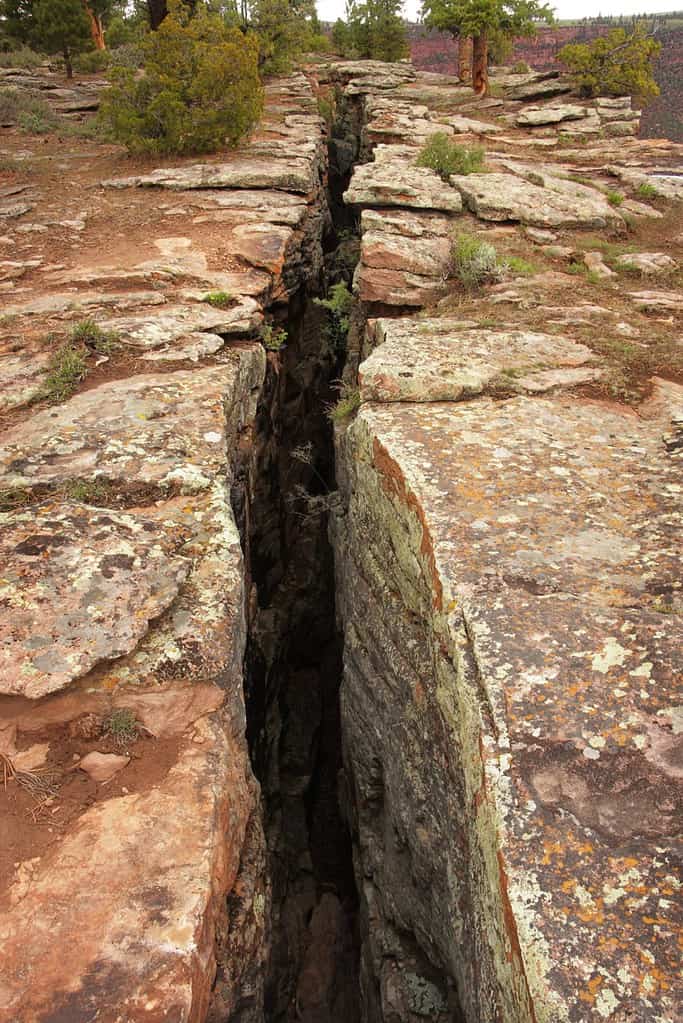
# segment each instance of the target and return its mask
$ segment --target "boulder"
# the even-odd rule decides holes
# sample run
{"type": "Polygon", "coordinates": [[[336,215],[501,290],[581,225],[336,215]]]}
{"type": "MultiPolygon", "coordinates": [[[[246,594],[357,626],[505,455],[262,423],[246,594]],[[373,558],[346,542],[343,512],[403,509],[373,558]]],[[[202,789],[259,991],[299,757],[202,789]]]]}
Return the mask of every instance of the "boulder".
{"type": "Polygon", "coordinates": [[[575,121],[586,117],[588,112],[586,107],[570,104],[557,105],[529,106],[524,108],[516,115],[515,122],[519,127],[532,127],[556,124],[566,121],[575,121]]]}
{"type": "Polygon", "coordinates": [[[362,401],[392,401],[427,402],[464,400],[492,389],[539,391],[596,378],[600,371],[594,367],[583,368],[578,379],[573,370],[592,362],[594,357],[590,349],[565,338],[521,330],[464,329],[458,321],[434,318],[419,320],[378,320],[373,327],[376,347],[359,368],[359,379],[362,401]],[[539,376],[539,366],[544,367],[543,376],[539,376]]]}
{"type": "Polygon", "coordinates": [[[496,221],[511,220],[538,227],[581,227],[588,228],[623,227],[623,219],[597,190],[549,176],[543,187],[510,174],[494,173],[451,176],[451,181],[460,192],[467,207],[481,219],[496,221]]]}
{"type": "Polygon", "coordinates": [[[348,204],[379,207],[384,206],[439,210],[458,214],[462,209],[462,202],[459,192],[441,179],[436,173],[428,169],[399,163],[382,162],[358,165],[355,170],[348,189],[344,194],[344,201],[348,204]]]}
{"type": "Polygon", "coordinates": [[[670,273],[676,270],[678,265],[676,261],[665,253],[657,252],[639,252],[635,253],[627,253],[617,257],[616,266],[636,270],[646,275],[666,273],[670,273]]]}
{"type": "Polygon", "coordinates": [[[629,410],[560,395],[556,398],[518,397],[506,401],[365,403],[344,439],[342,480],[348,480],[346,513],[334,526],[341,585],[338,606],[347,634],[342,705],[346,773],[355,796],[356,860],[363,906],[373,923],[362,951],[362,969],[376,980],[384,1005],[418,1005],[430,1019],[452,1019],[447,998],[456,983],[465,1019],[582,1019],[675,1020],[680,964],[661,934],[675,934],[680,924],[678,904],[669,894],[677,852],[681,802],[678,680],[683,633],[679,614],[660,614],[649,580],[656,578],[659,594],[677,586],[678,551],[669,531],[679,503],[679,468],[661,440],[662,423],[644,422],[629,410]],[[429,935],[429,965],[411,955],[417,935],[429,935]]]}
{"type": "Polygon", "coordinates": [[[236,157],[232,162],[219,164],[205,163],[172,168],[159,168],[147,174],[116,178],[103,181],[103,187],[117,189],[133,187],[161,188],[173,190],[220,189],[280,189],[284,191],[305,194],[312,191],[315,183],[313,161],[293,156],[286,160],[251,157],[246,155],[236,157]]]}
{"type": "Polygon", "coordinates": [[[264,370],[264,353],[260,344],[231,353],[228,365],[197,370],[143,375],[109,382],[77,395],[64,405],[42,410],[5,432],[0,445],[0,485],[7,487],[31,487],[39,484],[55,486],[76,479],[94,479],[100,484],[114,483],[118,492],[135,485],[203,489],[227,463],[226,443],[234,423],[226,420],[223,411],[225,401],[237,402],[231,416],[238,416],[244,387],[247,394],[260,383],[264,370]]]}
{"type": "Polygon", "coordinates": [[[590,272],[595,274],[602,279],[606,279],[614,276],[614,272],[605,264],[603,256],[600,251],[590,251],[584,253],[583,262],[590,272]]]}

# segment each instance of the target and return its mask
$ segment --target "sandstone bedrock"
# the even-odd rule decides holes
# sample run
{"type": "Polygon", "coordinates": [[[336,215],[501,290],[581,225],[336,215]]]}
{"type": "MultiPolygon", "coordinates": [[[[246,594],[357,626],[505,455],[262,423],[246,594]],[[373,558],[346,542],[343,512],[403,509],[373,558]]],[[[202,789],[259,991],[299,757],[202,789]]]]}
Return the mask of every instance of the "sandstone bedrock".
{"type": "MultiPolygon", "coordinates": [[[[0,1023],[258,1023],[264,1019],[264,986],[271,943],[271,891],[262,802],[246,743],[245,658],[256,611],[247,532],[264,440],[258,432],[285,358],[261,344],[263,325],[325,285],[333,215],[358,229],[361,256],[350,281],[356,301],[343,374],[359,410],[334,428],[338,493],[323,496],[335,553],[337,617],[344,640],[339,797],[351,838],[357,892],[360,1000],[365,1023],[677,1023],[681,1016],[681,503],[683,290],[683,148],[665,140],[641,140],[631,100],[583,101],[556,75],[498,73],[498,95],[480,101],[451,78],[398,65],[326,59],[268,83],[264,122],[237,151],[135,171],[116,148],[79,138],[32,140],[12,125],[2,130],[0,153],[17,164],[0,182],[0,525],[0,731],[2,823],[0,838],[0,1023]],[[83,351],[85,369],[68,394],[49,393],[54,352],[84,320],[94,320],[109,342],[83,351]],[[420,148],[436,132],[486,151],[483,171],[444,178],[416,164],[420,148]],[[497,249],[496,272],[478,289],[463,288],[454,272],[452,242],[463,232],[497,249]],[[331,129],[318,112],[317,96],[337,96],[331,129]]],[[[293,1019],[322,1023],[325,1004],[353,1004],[334,990],[334,942],[348,933],[338,900],[327,891],[316,905],[293,1019]]],[[[41,70],[10,75],[19,88],[39,88],[65,119],[97,107],[100,85],[88,79],[65,91],[53,73],[41,70]]]]}

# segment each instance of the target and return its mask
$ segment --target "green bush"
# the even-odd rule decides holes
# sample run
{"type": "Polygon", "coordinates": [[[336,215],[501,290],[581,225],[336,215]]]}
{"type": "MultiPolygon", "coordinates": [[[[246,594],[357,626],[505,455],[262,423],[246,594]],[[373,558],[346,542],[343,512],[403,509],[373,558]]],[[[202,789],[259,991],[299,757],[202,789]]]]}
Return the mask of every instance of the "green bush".
{"type": "Polygon", "coordinates": [[[528,63],[523,60],[520,60],[515,63],[512,68],[512,73],[517,74],[527,74],[531,71],[528,63]]]}
{"type": "Polygon", "coordinates": [[[87,367],[82,351],[74,346],[70,341],[62,345],[52,356],[40,397],[46,399],[52,403],[57,403],[65,400],[73,394],[79,383],[87,375],[87,367]]]}
{"type": "Polygon", "coordinates": [[[248,23],[256,34],[259,44],[259,67],[262,75],[269,75],[290,72],[294,62],[307,47],[311,36],[309,23],[305,20],[303,6],[294,0],[252,0],[249,6],[250,16],[248,23]]]}
{"type": "Polygon", "coordinates": [[[107,69],[110,63],[109,51],[103,50],[92,50],[75,55],[73,59],[73,66],[75,71],[82,74],[90,74],[102,72],[107,69]]]}
{"type": "Polygon", "coordinates": [[[488,282],[500,280],[507,268],[504,262],[499,262],[495,247],[489,243],[482,241],[475,236],[463,233],[456,236],[451,250],[450,275],[458,279],[465,288],[474,288],[488,282]]]}
{"type": "Polygon", "coordinates": [[[260,334],[262,344],[267,351],[279,351],[285,347],[288,339],[287,331],[281,328],[274,327],[272,324],[264,324],[261,329],[260,334]]]}
{"type": "Polygon", "coordinates": [[[640,198],[651,199],[658,196],[658,192],[655,186],[648,182],[642,182],[637,189],[637,193],[640,198]]]}
{"type": "Polygon", "coordinates": [[[484,161],[484,149],[480,146],[467,147],[451,141],[450,137],[444,132],[438,132],[431,136],[420,152],[417,162],[418,166],[430,168],[435,171],[446,181],[453,175],[465,175],[483,170],[484,161]]]}
{"type": "Polygon", "coordinates": [[[44,134],[56,128],[59,122],[59,118],[51,109],[45,100],[36,92],[10,87],[0,88],[0,121],[4,123],[14,123],[25,130],[35,134],[44,134]]]}
{"type": "Polygon", "coordinates": [[[606,191],[606,197],[608,201],[612,206],[617,207],[621,206],[624,200],[624,195],[618,191],[612,190],[606,191]]]}
{"type": "Polygon", "coordinates": [[[109,65],[111,68],[118,67],[123,68],[138,69],[144,66],[144,56],[141,44],[133,42],[120,45],[109,50],[109,65]]]}
{"type": "Polygon", "coordinates": [[[116,347],[120,336],[114,331],[105,331],[91,318],[77,323],[72,330],[70,340],[76,345],[83,345],[96,351],[101,354],[110,354],[116,347]]]}
{"type": "Polygon", "coordinates": [[[351,60],[370,59],[391,62],[406,58],[409,54],[409,50],[406,27],[403,21],[400,0],[348,0],[346,7],[347,20],[337,19],[332,29],[331,40],[333,50],[351,60]]]}
{"type": "Polygon", "coordinates": [[[635,95],[642,99],[658,95],[660,90],[653,76],[653,63],[660,51],[661,44],[647,35],[641,26],[636,26],[633,32],[628,33],[622,28],[616,28],[587,44],[581,43],[569,44],[559,51],[557,59],[567,67],[583,96],[590,97],[601,95],[635,95]]]}
{"type": "Polygon", "coordinates": [[[205,294],[202,299],[203,302],[217,308],[225,309],[229,307],[234,300],[232,294],[222,291],[217,291],[205,294]]]}
{"type": "Polygon", "coordinates": [[[0,52],[0,67],[5,68],[9,68],[33,70],[39,67],[45,62],[45,58],[31,49],[30,47],[23,45],[15,49],[11,49],[5,52],[0,52]]]}
{"type": "Polygon", "coordinates": [[[315,53],[328,53],[332,51],[332,43],[329,37],[322,33],[318,33],[311,36],[308,44],[310,52],[315,53]]]}
{"type": "Polygon", "coordinates": [[[144,60],[144,74],[139,76],[130,68],[114,67],[111,73],[113,85],[103,97],[100,118],[115,140],[122,142],[132,153],[177,154],[214,152],[226,144],[234,145],[255,126],[262,111],[263,95],[258,72],[258,41],[254,36],[226,26],[220,17],[198,7],[194,17],[180,0],[170,0],[169,13],[158,30],[149,34],[141,44],[144,60]]]}
{"type": "Polygon", "coordinates": [[[347,383],[341,383],[338,388],[339,392],[339,397],[336,403],[327,409],[328,418],[333,422],[338,423],[350,418],[360,408],[361,402],[360,390],[347,383]]]}

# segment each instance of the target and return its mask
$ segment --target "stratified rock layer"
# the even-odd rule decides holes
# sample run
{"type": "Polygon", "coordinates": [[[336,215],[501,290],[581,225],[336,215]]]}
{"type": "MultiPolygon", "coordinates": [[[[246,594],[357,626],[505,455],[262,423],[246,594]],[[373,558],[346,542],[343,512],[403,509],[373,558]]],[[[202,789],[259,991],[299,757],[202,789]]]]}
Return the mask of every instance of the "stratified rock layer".
{"type": "Polygon", "coordinates": [[[255,456],[252,432],[268,361],[259,337],[268,305],[283,303],[320,274],[325,223],[323,130],[310,85],[301,75],[269,83],[264,122],[252,141],[220,163],[159,169],[141,177],[95,183],[111,243],[104,247],[82,195],[82,181],[107,155],[75,149],[59,193],[43,191],[42,163],[30,186],[19,187],[31,200],[4,206],[6,236],[16,258],[0,267],[0,290],[7,293],[0,330],[1,407],[11,415],[0,439],[1,558],[0,750],[5,778],[0,866],[1,1022],[9,1023],[150,1021],[255,1023],[262,1019],[270,895],[260,798],[247,751],[243,668],[247,638],[250,580],[233,506],[245,520],[255,456]],[[56,350],[72,344],[85,367],[63,390],[50,390],[56,350]],[[50,251],[52,228],[77,236],[55,263],[50,251]]]}
{"type": "MultiPolygon", "coordinates": [[[[629,101],[560,106],[552,97],[570,91],[568,82],[530,77],[490,103],[466,108],[508,123],[509,130],[489,133],[483,172],[448,179],[464,200],[462,213],[438,199],[419,211],[411,195],[371,190],[371,182],[394,184],[415,165],[422,141],[438,123],[449,133],[464,96],[441,77],[394,84],[392,94],[365,84],[360,113],[365,164],[355,170],[345,201],[362,207],[361,259],[353,284],[369,318],[346,371],[358,386],[359,412],[337,432],[338,472],[345,510],[333,520],[345,662],[342,698],[345,786],[361,905],[361,981],[366,1021],[552,1023],[675,1023],[681,1013],[681,735],[680,428],[683,400],[680,378],[681,296],[675,284],[682,238],[667,252],[655,252],[649,239],[661,219],[670,225],[656,243],[667,248],[679,211],[673,200],[683,164],[680,146],[629,139],[638,125],[629,101]],[[463,286],[443,247],[459,233],[496,247],[498,265],[476,285],[463,286]],[[618,276],[652,274],[647,290],[618,276]],[[544,160],[516,157],[542,147],[544,160]],[[653,197],[655,176],[669,202],[653,197]],[[669,379],[648,379],[657,363],[669,379]],[[629,188],[628,195],[613,190],[616,176],[629,188]]],[[[329,71],[343,87],[347,71],[329,71]]]]}

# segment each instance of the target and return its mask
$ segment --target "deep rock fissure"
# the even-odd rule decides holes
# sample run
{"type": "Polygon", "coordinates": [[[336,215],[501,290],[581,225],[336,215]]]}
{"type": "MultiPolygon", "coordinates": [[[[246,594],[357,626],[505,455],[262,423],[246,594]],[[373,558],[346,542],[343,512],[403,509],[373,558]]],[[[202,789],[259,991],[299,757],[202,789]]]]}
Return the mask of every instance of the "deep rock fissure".
{"type": "Polygon", "coordinates": [[[336,500],[332,430],[326,411],[335,396],[332,383],[338,374],[339,355],[325,342],[324,313],[304,291],[289,302],[287,319],[279,326],[287,332],[286,348],[269,356],[266,379],[256,419],[246,542],[252,590],[246,677],[247,731],[254,772],[261,783],[270,891],[270,943],[265,992],[265,1020],[352,1021],[358,1018],[358,942],[356,936],[357,903],[349,835],[338,805],[338,776],[342,766],[339,706],[342,644],[335,624],[335,588],[333,556],[327,534],[328,515],[336,500]]]}

